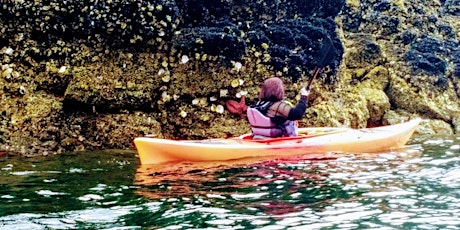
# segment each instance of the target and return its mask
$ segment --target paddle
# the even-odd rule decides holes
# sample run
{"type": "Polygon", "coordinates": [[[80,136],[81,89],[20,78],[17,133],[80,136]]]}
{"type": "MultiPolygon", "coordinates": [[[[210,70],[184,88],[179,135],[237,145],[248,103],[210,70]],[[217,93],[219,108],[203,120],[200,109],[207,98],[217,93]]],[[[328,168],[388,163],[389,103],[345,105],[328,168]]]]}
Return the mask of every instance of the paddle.
{"type": "Polygon", "coordinates": [[[335,49],[329,36],[327,36],[323,39],[323,43],[320,51],[320,55],[319,55],[317,60],[315,61],[317,62],[313,77],[311,78],[306,87],[307,90],[310,90],[312,82],[317,76],[327,65],[331,63],[335,55],[335,49]]]}

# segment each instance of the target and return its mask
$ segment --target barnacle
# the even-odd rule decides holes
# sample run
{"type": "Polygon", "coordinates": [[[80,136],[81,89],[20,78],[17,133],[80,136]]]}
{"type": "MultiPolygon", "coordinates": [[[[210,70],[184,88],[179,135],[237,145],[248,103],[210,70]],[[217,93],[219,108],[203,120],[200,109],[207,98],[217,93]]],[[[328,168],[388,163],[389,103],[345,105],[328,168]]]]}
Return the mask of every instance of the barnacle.
{"type": "Polygon", "coordinates": [[[62,66],[62,68],[61,66],[58,72],[60,73],[64,73],[66,71],[67,67],[66,66],[62,66]]]}
{"type": "Polygon", "coordinates": [[[222,97],[227,97],[228,95],[228,90],[226,89],[221,89],[219,94],[221,98],[222,97]]]}
{"type": "Polygon", "coordinates": [[[6,78],[7,79],[9,79],[11,76],[11,72],[12,74],[13,70],[12,68],[8,68],[6,69],[2,72],[2,76],[6,78]]]}
{"type": "Polygon", "coordinates": [[[264,55],[263,60],[265,62],[266,62],[270,61],[271,57],[270,54],[264,54],[263,57],[264,55]]]}
{"type": "Polygon", "coordinates": [[[162,94],[161,98],[163,102],[169,102],[171,99],[171,97],[165,90],[162,94]]]}
{"type": "Polygon", "coordinates": [[[221,105],[217,105],[215,109],[216,112],[219,113],[223,113],[224,111],[224,107],[221,105]]]}
{"type": "Polygon", "coordinates": [[[238,79],[233,79],[231,82],[231,86],[234,88],[238,87],[240,84],[240,80],[238,79]]]}
{"type": "Polygon", "coordinates": [[[5,54],[10,55],[15,51],[11,48],[9,46],[4,52],[5,54]]]}
{"type": "Polygon", "coordinates": [[[170,81],[170,76],[169,75],[165,75],[162,77],[162,81],[166,83],[170,81]]]}
{"type": "Polygon", "coordinates": [[[242,66],[241,62],[235,62],[234,65],[235,68],[238,72],[242,67],[242,66]]]}
{"type": "Polygon", "coordinates": [[[19,93],[23,95],[26,93],[26,88],[24,86],[20,86],[19,89],[19,93]]]}
{"type": "Polygon", "coordinates": [[[188,62],[189,60],[188,56],[187,55],[183,55],[181,58],[181,63],[184,64],[188,62]]]}
{"type": "Polygon", "coordinates": [[[18,78],[20,76],[19,72],[15,71],[14,70],[11,74],[11,77],[16,78],[18,78]]]}
{"type": "Polygon", "coordinates": [[[270,46],[266,43],[262,43],[262,45],[261,45],[263,49],[267,50],[269,47],[270,46]]]}

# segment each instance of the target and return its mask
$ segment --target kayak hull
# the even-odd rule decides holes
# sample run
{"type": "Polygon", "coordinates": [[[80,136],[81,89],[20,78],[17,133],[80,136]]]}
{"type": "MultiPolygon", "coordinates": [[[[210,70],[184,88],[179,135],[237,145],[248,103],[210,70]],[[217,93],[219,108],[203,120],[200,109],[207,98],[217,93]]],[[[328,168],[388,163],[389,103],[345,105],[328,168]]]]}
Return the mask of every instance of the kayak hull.
{"type": "Polygon", "coordinates": [[[313,154],[326,154],[331,152],[352,153],[368,153],[379,152],[399,148],[405,145],[412,135],[421,119],[415,119],[404,123],[394,125],[371,128],[360,129],[340,128],[300,128],[298,132],[306,134],[306,135],[290,139],[288,138],[271,141],[254,141],[246,139],[248,135],[227,139],[212,139],[195,141],[185,140],[172,140],[144,137],[135,138],[134,141],[140,160],[140,164],[156,164],[164,162],[179,161],[222,161],[253,157],[282,156],[295,156],[313,154]]]}

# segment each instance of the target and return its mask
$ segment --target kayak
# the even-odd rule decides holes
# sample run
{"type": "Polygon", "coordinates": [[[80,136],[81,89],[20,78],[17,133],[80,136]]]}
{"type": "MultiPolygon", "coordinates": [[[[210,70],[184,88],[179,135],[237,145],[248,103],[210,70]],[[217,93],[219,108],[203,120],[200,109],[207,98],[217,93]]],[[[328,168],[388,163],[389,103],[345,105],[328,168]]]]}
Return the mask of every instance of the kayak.
{"type": "Polygon", "coordinates": [[[372,128],[355,129],[349,128],[335,128],[329,127],[307,128],[299,128],[299,136],[295,137],[284,137],[264,139],[253,139],[251,134],[246,134],[238,137],[223,139],[189,140],[175,140],[145,137],[136,137],[134,141],[140,160],[140,164],[154,164],[177,161],[223,161],[255,157],[280,156],[297,156],[313,154],[325,154],[333,152],[338,153],[370,153],[386,151],[403,147],[409,140],[421,120],[422,119],[419,118],[403,123],[372,128]]]}

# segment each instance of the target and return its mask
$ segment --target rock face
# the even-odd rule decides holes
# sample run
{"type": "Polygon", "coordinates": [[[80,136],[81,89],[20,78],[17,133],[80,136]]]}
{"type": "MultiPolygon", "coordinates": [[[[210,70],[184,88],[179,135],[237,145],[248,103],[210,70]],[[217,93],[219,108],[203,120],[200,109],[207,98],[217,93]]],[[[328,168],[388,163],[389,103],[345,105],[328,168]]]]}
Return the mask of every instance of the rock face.
{"type": "Polygon", "coordinates": [[[459,0],[428,2],[420,0],[406,1],[354,0],[314,1],[295,0],[237,1],[214,0],[198,1],[141,0],[81,1],[32,1],[12,0],[0,2],[0,61],[2,74],[0,80],[0,151],[25,155],[39,155],[67,151],[115,148],[121,149],[134,148],[132,141],[134,137],[150,134],[166,138],[197,139],[213,137],[229,137],[249,132],[248,123],[243,119],[228,113],[224,103],[247,93],[246,101],[249,105],[256,100],[260,85],[267,78],[274,75],[284,78],[288,98],[294,102],[301,87],[305,85],[314,70],[322,41],[327,36],[332,38],[337,55],[319,79],[315,81],[305,117],[300,123],[305,126],[347,126],[355,128],[388,124],[414,117],[426,118],[425,124],[418,132],[422,134],[452,134],[460,130],[460,19],[459,0]]]}

